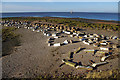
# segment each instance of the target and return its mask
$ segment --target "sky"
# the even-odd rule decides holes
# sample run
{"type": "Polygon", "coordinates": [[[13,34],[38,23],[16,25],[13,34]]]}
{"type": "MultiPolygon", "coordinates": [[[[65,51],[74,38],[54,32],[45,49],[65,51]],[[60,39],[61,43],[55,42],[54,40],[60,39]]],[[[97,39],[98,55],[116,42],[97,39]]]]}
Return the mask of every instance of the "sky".
{"type": "MultiPolygon", "coordinates": [[[[2,3],[2,12],[71,12],[69,11],[78,12],[114,12],[112,13],[118,12],[118,2],[7,2],[7,0],[3,2],[2,3]]],[[[50,1],[52,0],[47,0],[50,1]]]]}
{"type": "Polygon", "coordinates": [[[120,0],[0,0],[3,2],[119,2],[120,0]]]}

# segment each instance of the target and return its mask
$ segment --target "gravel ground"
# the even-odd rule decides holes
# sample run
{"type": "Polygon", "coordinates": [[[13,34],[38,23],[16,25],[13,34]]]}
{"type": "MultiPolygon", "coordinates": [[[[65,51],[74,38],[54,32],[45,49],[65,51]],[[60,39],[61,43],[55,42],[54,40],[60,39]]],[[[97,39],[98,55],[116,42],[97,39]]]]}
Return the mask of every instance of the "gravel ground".
{"type": "MultiPolygon", "coordinates": [[[[60,64],[62,64],[62,59],[66,58],[68,57],[68,53],[69,51],[73,51],[79,47],[83,47],[92,49],[94,47],[90,46],[87,46],[80,42],[75,43],[62,46],[58,47],[48,47],[46,41],[49,37],[45,36],[44,36],[42,32],[37,33],[26,29],[21,28],[16,31],[16,32],[22,35],[21,40],[22,43],[21,46],[17,47],[15,47],[15,49],[12,54],[2,57],[2,74],[3,78],[9,78],[13,77],[18,78],[31,78],[38,77],[41,75],[49,74],[50,75],[62,75],[62,73],[68,74],[70,73],[74,75],[79,74],[83,74],[87,72],[87,70],[81,69],[76,69],[72,67],[67,65],[63,65],[62,67],[59,67],[60,64]]],[[[82,51],[79,53],[74,55],[74,61],[77,62],[81,62],[83,66],[84,65],[89,65],[88,61],[91,60],[95,60],[93,61],[99,62],[99,57],[92,56],[92,53],[86,53],[83,51],[82,51]]],[[[115,68],[119,67],[118,66],[118,58],[116,58],[114,59],[109,61],[109,64],[103,65],[98,67],[96,70],[97,71],[103,70],[104,71],[115,68]]],[[[66,39],[72,39],[70,38],[62,38],[60,39],[56,39],[55,42],[61,42],[65,40],[66,39]]],[[[112,35],[117,35],[117,32],[116,34],[111,32],[110,33],[106,32],[103,32],[103,34],[107,35],[114,34],[112,35]]],[[[96,31],[91,31],[87,30],[87,32],[92,33],[96,32],[96,31]]],[[[78,40],[79,39],[71,38],[74,40],[78,40]]],[[[97,32],[101,34],[101,31],[97,31],[97,32]]]]}

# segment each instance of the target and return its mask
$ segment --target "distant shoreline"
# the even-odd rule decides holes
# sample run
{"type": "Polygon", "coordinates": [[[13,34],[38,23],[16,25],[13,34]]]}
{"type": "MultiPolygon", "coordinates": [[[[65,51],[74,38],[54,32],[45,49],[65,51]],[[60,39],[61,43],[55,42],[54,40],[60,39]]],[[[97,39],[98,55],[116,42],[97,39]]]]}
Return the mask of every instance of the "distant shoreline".
{"type": "Polygon", "coordinates": [[[82,21],[81,20],[84,22],[85,20],[85,22],[96,23],[101,23],[101,21],[104,25],[104,23],[107,24],[105,23],[110,24],[118,24],[120,21],[110,20],[104,20],[94,19],[80,18],[70,18],[56,17],[5,17],[3,18],[4,17],[0,18],[1,19],[9,19],[22,18],[36,18],[36,19],[40,18],[41,20],[41,18],[46,19],[54,18],[55,19],[68,19],[80,21],[78,20],[82,21]]]}
{"type": "MultiPolygon", "coordinates": [[[[87,20],[91,20],[104,21],[111,21],[109,22],[113,21],[111,22],[116,22],[120,21],[118,18],[118,21],[114,20],[108,20],[96,19],[89,19],[87,20]]],[[[63,17],[48,17],[51,18],[62,18],[75,19],[88,19],[86,18],[75,18],[63,17]]],[[[0,19],[3,18],[1,19],[8,18],[23,18],[23,16],[19,17],[0,17],[0,19]]],[[[33,18],[47,18],[45,17],[31,17],[33,18]]],[[[28,18],[28,17],[24,17],[27,18],[28,18]]],[[[28,16],[30,17],[32,16],[28,16]]]]}

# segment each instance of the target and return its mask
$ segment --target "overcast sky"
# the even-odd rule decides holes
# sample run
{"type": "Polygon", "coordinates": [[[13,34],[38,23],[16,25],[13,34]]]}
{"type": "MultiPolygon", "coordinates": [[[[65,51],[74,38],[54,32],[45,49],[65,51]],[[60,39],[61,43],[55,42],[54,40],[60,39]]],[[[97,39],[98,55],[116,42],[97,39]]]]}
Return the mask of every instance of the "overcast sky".
{"type": "MultiPolygon", "coordinates": [[[[115,13],[113,12],[118,12],[118,2],[5,2],[6,1],[10,1],[8,0],[4,0],[4,3],[3,1],[2,4],[2,12],[71,12],[69,11],[78,12],[111,12],[115,13]]],[[[50,1],[55,1],[53,0],[47,0],[50,1]]]]}

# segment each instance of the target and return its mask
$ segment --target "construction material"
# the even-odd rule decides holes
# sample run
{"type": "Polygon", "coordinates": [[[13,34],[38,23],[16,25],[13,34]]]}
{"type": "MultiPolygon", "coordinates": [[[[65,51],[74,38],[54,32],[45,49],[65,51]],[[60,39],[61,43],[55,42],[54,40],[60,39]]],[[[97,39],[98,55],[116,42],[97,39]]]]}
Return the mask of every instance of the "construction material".
{"type": "Polygon", "coordinates": [[[56,38],[60,38],[57,36],[53,37],[56,38]]]}
{"type": "Polygon", "coordinates": [[[51,35],[54,37],[58,35],[55,33],[51,35]]]}
{"type": "Polygon", "coordinates": [[[47,34],[47,36],[51,36],[51,34],[47,34]]]}
{"type": "Polygon", "coordinates": [[[73,37],[73,35],[70,35],[70,37],[73,37]]]}
{"type": "Polygon", "coordinates": [[[101,59],[101,61],[105,61],[109,56],[110,58],[110,55],[106,56],[103,56],[101,59]]]}
{"type": "Polygon", "coordinates": [[[71,43],[73,43],[73,40],[68,41],[71,43]]]}
{"type": "Polygon", "coordinates": [[[62,45],[60,43],[56,43],[52,45],[55,47],[60,46],[62,45]]]}
{"type": "Polygon", "coordinates": [[[80,52],[81,48],[80,46],[74,53],[75,54],[80,52]]]}
{"type": "Polygon", "coordinates": [[[65,44],[65,45],[69,43],[68,40],[66,40],[62,43],[64,44],[65,44]]]}
{"type": "Polygon", "coordinates": [[[100,46],[100,50],[109,50],[109,48],[101,47],[100,46]]]}
{"type": "Polygon", "coordinates": [[[93,62],[92,67],[95,67],[101,65],[108,63],[109,62],[102,62],[98,63],[94,63],[93,62]]]}
{"type": "Polygon", "coordinates": [[[82,69],[93,70],[93,67],[87,66],[81,66],[79,65],[75,67],[78,69],[82,69]]]}
{"type": "Polygon", "coordinates": [[[99,51],[98,51],[94,54],[97,56],[102,56],[107,54],[107,52],[99,51]]]}
{"type": "Polygon", "coordinates": [[[106,53],[103,51],[97,51],[97,53],[106,53]]]}
{"type": "Polygon", "coordinates": [[[64,59],[61,61],[67,65],[74,67],[76,67],[76,63],[70,61],[65,59],[64,59]]]}
{"type": "Polygon", "coordinates": [[[37,30],[37,32],[40,32],[40,30],[37,30]]]}
{"type": "Polygon", "coordinates": [[[65,31],[66,34],[71,34],[71,32],[65,31]]]}
{"type": "Polygon", "coordinates": [[[89,45],[91,44],[89,43],[84,40],[83,43],[89,45]]]}
{"type": "Polygon", "coordinates": [[[52,46],[54,44],[48,43],[48,46],[52,46]]]}
{"type": "Polygon", "coordinates": [[[92,49],[88,49],[90,50],[86,49],[83,51],[88,52],[94,52],[96,50],[92,49]]]}
{"type": "Polygon", "coordinates": [[[34,31],[35,31],[35,29],[31,30],[34,31]]]}

